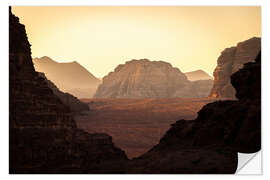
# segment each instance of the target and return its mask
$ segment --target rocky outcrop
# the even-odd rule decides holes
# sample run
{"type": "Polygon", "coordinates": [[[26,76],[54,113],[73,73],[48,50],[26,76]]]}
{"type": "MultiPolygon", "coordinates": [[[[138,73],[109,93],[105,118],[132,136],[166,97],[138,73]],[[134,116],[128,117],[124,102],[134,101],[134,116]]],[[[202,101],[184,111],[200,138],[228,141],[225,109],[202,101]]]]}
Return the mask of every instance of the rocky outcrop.
{"type": "Polygon", "coordinates": [[[261,99],[261,73],[257,71],[259,71],[261,67],[261,51],[255,61],[257,62],[255,63],[246,63],[243,69],[241,69],[237,72],[232,75],[231,82],[234,87],[235,87],[236,91],[236,97],[241,100],[242,99],[261,99]]]}
{"type": "Polygon", "coordinates": [[[93,96],[96,98],[162,98],[185,97],[207,97],[209,92],[211,88],[211,81],[204,81],[192,82],[188,80],[184,73],[183,73],[177,68],[172,67],[169,63],[161,61],[150,61],[147,59],[143,59],[139,60],[132,60],[125,63],[116,67],[114,71],[105,76],[102,83],[98,88],[97,93],[93,96]]]}
{"type": "Polygon", "coordinates": [[[203,80],[212,80],[213,78],[208,74],[202,70],[195,70],[197,71],[186,72],[185,75],[186,75],[188,80],[192,81],[203,80]]]}
{"type": "Polygon", "coordinates": [[[72,95],[68,93],[65,93],[61,91],[56,87],[54,83],[47,79],[44,73],[39,73],[39,76],[43,77],[46,81],[48,85],[49,88],[52,89],[53,92],[62,102],[64,104],[70,108],[71,112],[72,112],[76,113],[74,112],[88,111],[89,109],[88,105],[86,103],[82,102],[78,99],[72,95]]]}
{"type": "Polygon", "coordinates": [[[169,129],[159,143],[149,151],[140,157],[135,159],[131,163],[131,167],[130,172],[135,173],[223,173],[235,173],[237,166],[237,152],[248,153],[253,153],[259,151],[261,147],[261,101],[260,97],[261,89],[261,74],[260,53],[255,62],[251,62],[244,65],[244,68],[235,73],[231,77],[232,84],[237,91],[236,96],[239,100],[218,101],[205,105],[198,113],[198,117],[194,120],[179,120],[169,129]]]}
{"type": "Polygon", "coordinates": [[[46,56],[39,58],[34,58],[33,61],[36,72],[37,71],[45,73],[46,77],[56,85],[61,91],[69,93],[79,98],[92,98],[92,97],[96,91],[97,88],[101,81],[88,71],[82,66],[77,62],[75,61],[68,63],[59,63],[46,56]]]}
{"type": "Polygon", "coordinates": [[[235,98],[235,90],[231,84],[230,80],[230,76],[235,72],[242,68],[245,63],[253,61],[256,57],[261,48],[261,38],[257,38],[255,37],[248,40],[238,43],[236,47],[227,48],[222,52],[217,61],[217,66],[215,69],[213,74],[214,78],[214,83],[212,91],[211,89],[210,97],[225,98],[235,98]]]}
{"type": "Polygon", "coordinates": [[[9,100],[9,169],[10,173],[120,173],[124,171],[123,162],[127,162],[127,157],[123,151],[115,147],[110,136],[103,134],[90,134],[78,129],[69,109],[53,92],[44,78],[40,76],[34,69],[31,56],[30,45],[27,38],[24,25],[20,24],[18,17],[14,16],[10,9],[9,16],[9,89],[10,93],[9,100]]]}

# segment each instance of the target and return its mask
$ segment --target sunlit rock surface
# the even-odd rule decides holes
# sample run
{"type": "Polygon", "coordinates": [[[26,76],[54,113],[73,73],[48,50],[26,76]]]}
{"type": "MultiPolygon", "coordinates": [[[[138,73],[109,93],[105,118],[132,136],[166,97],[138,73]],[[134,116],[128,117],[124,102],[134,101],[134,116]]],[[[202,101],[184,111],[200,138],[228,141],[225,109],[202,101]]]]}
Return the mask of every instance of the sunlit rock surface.
{"type": "Polygon", "coordinates": [[[214,78],[214,83],[213,87],[209,96],[211,97],[224,98],[235,98],[235,90],[232,85],[230,81],[230,76],[235,72],[242,68],[245,63],[254,61],[261,48],[261,38],[260,38],[255,37],[248,40],[238,43],[236,47],[227,48],[222,52],[217,61],[217,65],[215,69],[213,74],[214,78]]]}
{"type": "Polygon", "coordinates": [[[132,60],[120,65],[116,67],[114,71],[105,76],[102,83],[98,88],[97,93],[93,96],[96,98],[163,98],[184,97],[188,98],[201,97],[207,97],[209,92],[212,87],[212,80],[204,80],[196,81],[192,82],[188,80],[185,74],[181,72],[178,68],[172,67],[170,63],[165,62],[161,61],[151,61],[147,59],[142,59],[140,60],[132,60]]]}

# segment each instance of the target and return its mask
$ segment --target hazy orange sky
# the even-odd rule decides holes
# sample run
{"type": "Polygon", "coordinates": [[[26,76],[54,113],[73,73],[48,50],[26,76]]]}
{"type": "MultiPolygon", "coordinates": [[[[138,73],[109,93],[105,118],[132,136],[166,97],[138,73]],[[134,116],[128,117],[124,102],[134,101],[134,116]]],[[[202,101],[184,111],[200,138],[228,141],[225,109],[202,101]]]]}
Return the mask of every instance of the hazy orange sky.
{"type": "Polygon", "coordinates": [[[146,58],[152,60],[160,60],[170,62],[174,67],[178,67],[183,72],[191,71],[201,69],[212,75],[214,69],[216,65],[218,57],[223,49],[231,46],[235,46],[237,42],[245,40],[255,36],[261,36],[261,7],[209,7],[205,6],[199,7],[185,7],[181,6],[167,7],[100,7],[96,6],[74,7],[71,6],[61,7],[46,6],[42,7],[17,7],[12,8],[13,13],[19,17],[21,23],[25,24],[29,40],[32,45],[32,57],[48,56],[59,62],[66,62],[77,61],[97,77],[102,77],[114,69],[118,64],[122,64],[132,59],[137,59],[146,58]]]}

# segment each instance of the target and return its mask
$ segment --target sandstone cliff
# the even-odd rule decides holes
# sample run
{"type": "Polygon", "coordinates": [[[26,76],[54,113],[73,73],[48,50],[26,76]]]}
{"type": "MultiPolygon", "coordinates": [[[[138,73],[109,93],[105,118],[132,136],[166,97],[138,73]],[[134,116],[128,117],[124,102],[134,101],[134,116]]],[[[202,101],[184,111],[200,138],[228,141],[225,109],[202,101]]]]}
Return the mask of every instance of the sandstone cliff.
{"type": "Polygon", "coordinates": [[[9,89],[10,91],[9,102],[9,169],[10,173],[119,173],[123,171],[123,162],[127,162],[127,157],[123,151],[115,147],[112,141],[112,137],[105,134],[90,134],[78,129],[69,109],[53,92],[48,85],[45,79],[37,74],[33,66],[31,55],[30,45],[27,38],[24,25],[20,24],[18,18],[12,14],[10,8],[9,17],[9,89]]]}
{"type": "Polygon", "coordinates": [[[248,40],[238,43],[236,47],[227,48],[222,52],[217,61],[217,65],[215,69],[213,74],[214,78],[214,83],[213,87],[209,96],[211,97],[224,98],[235,98],[235,90],[231,84],[230,80],[230,76],[235,72],[244,66],[243,65],[243,64],[249,62],[254,61],[257,55],[261,48],[261,38],[257,38],[255,37],[248,40]]]}
{"type": "Polygon", "coordinates": [[[96,98],[162,98],[185,97],[207,97],[209,92],[212,87],[210,80],[204,81],[192,82],[188,80],[184,73],[183,73],[177,68],[172,67],[169,63],[161,61],[150,61],[147,59],[142,59],[140,60],[132,60],[120,65],[116,67],[114,71],[105,76],[102,83],[98,88],[97,93],[93,96],[96,98]]]}
{"type": "Polygon", "coordinates": [[[92,97],[101,81],[93,75],[77,62],[76,61],[68,63],[59,63],[46,56],[39,58],[34,58],[33,61],[35,69],[35,70],[40,72],[44,72],[47,78],[53,82],[61,91],[70,93],[79,98],[90,98],[92,97]]]}
{"type": "Polygon", "coordinates": [[[88,111],[89,109],[88,104],[82,102],[78,99],[72,95],[68,93],[65,93],[61,91],[56,87],[54,83],[47,79],[44,73],[39,73],[39,76],[43,77],[46,81],[48,85],[49,88],[52,89],[53,92],[62,102],[63,103],[70,108],[71,111],[74,112],[88,111]]]}
{"type": "Polygon", "coordinates": [[[140,157],[133,160],[130,164],[131,168],[128,172],[135,173],[223,173],[235,173],[237,166],[237,152],[248,153],[253,153],[261,150],[261,89],[261,58],[259,53],[255,62],[251,62],[244,65],[244,68],[235,73],[231,77],[232,83],[237,92],[236,95],[239,100],[218,101],[205,105],[198,113],[198,117],[194,120],[180,120],[173,124],[172,126],[161,139],[160,142],[149,151],[140,157]]]}
{"type": "Polygon", "coordinates": [[[188,80],[192,81],[203,80],[212,80],[213,78],[208,74],[202,70],[195,70],[197,71],[187,72],[184,74],[186,75],[188,80]]]}

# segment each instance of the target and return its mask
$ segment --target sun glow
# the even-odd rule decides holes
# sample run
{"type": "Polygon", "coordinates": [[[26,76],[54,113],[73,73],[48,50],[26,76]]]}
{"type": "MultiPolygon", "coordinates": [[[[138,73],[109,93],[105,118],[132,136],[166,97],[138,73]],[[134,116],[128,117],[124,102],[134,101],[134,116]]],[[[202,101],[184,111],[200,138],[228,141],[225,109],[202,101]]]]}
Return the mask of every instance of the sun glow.
{"type": "Polygon", "coordinates": [[[132,59],[139,59],[146,58],[152,60],[162,60],[170,63],[184,72],[201,69],[212,75],[217,62],[217,58],[223,49],[231,46],[235,46],[237,42],[245,40],[255,36],[261,36],[261,7],[174,7],[13,7],[12,10],[20,19],[21,23],[25,24],[29,40],[32,45],[32,57],[48,56],[57,61],[64,62],[77,61],[91,72],[98,77],[102,77],[114,69],[116,66],[132,59]]]}

